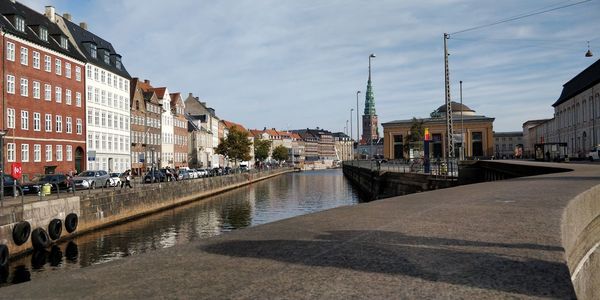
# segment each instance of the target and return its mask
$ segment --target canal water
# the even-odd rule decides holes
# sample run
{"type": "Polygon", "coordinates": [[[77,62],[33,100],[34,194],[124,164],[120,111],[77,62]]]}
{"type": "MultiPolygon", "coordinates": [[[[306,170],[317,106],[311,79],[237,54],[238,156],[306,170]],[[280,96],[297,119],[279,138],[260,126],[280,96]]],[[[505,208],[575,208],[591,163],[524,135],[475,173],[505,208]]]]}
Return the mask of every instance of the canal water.
{"type": "Polygon", "coordinates": [[[55,274],[54,270],[81,268],[163,248],[189,243],[199,239],[215,236],[234,230],[337,207],[357,204],[360,200],[358,194],[342,174],[340,169],[285,174],[176,208],[168,210],[126,223],[80,236],[70,241],[56,245],[46,251],[38,251],[10,262],[9,269],[0,271],[0,286],[4,286],[34,280],[55,274]]]}

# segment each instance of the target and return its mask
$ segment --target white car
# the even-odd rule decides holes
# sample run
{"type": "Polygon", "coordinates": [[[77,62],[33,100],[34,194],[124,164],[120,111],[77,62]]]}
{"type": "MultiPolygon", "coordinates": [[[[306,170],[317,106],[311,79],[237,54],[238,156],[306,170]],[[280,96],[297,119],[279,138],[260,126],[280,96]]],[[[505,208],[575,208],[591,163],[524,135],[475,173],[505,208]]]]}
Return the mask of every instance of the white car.
{"type": "Polygon", "coordinates": [[[196,173],[195,169],[190,169],[188,170],[190,177],[190,179],[194,179],[198,178],[198,174],[196,173]]]}
{"type": "Polygon", "coordinates": [[[598,147],[593,147],[588,154],[588,158],[590,161],[599,160],[600,158],[600,146],[596,146],[598,147]]]}
{"type": "Polygon", "coordinates": [[[110,176],[108,184],[111,187],[117,187],[121,185],[120,175],[122,175],[119,173],[109,173],[110,176]]]}

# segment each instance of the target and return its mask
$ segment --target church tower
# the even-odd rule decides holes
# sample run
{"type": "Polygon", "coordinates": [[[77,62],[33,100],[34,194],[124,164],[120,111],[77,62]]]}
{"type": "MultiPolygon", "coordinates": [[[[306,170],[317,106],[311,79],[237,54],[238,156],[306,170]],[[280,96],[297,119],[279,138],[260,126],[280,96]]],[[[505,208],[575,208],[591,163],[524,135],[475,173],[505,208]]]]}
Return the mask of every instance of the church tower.
{"type": "Polygon", "coordinates": [[[372,53],[369,58],[369,75],[367,84],[367,88],[365,98],[365,104],[364,113],[362,117],[363,130],[361,140],[363,144],[370,144],[372,139],[374,141],[379,138],[378,131],[378,116],[376,115],[375,104],[374,96],[372,88],[371,75],[371,58],[376,57],[372,53]]]}

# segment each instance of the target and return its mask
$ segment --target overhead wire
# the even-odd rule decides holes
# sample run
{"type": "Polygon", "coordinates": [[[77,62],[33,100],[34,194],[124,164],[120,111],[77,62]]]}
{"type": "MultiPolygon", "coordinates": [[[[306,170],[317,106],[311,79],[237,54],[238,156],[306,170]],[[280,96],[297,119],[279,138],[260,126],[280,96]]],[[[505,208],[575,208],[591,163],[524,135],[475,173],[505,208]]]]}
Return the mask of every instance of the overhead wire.
{"type": "MultiPolygon", "coordinates": [[[[552,7],[559,4],[556,4],[539,9],[526,13],[486,24],[480,25],[465,29],[454,32],[449,34],[450,36],[470,31],[472,31],[501,24],[533,16],[545,13],[578,5],[589,2],[593,1],[595,0],[584,0],[564,5],[561,5],[557,7],[552,7]],[[551,7],[553,8],[547,8],[551,7]]],[[[570,1],[565,1],[561,3],[572,2],[570,1]]]]}

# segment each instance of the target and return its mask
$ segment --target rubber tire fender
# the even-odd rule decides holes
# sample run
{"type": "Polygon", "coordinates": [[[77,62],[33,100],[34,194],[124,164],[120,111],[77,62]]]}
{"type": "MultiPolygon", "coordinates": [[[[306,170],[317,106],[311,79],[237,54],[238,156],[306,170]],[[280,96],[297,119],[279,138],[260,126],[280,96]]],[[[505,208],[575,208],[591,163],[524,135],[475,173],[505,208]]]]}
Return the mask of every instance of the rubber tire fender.
{"type": "Polygon", "coordinates": [[[29,239],[31,232],[31,226],[29,222],[25,221],[21,221],[16,224],[13,228],[12,235],[14,243],[18,246],[19,246],[25,243],[29,239]]]}
{"type": "Polygon", "coordinates": [[[4,268],[8,265],[9,259],[9,251],[7,246],[3,244],[0,244],[0,268],[4,268]]]}
{"type": "Polygon", "coordinates": [[[48,233],[49,237],[53,240],[57,240],[61,236],[62,230],[62,220],[58,219],[52,219],[48,226],[48,233]]]}
{"type": "Polygon", "coordinates": [[[71,213],[66,216],[64,224],[67,232],[70,233],[74,232],[77,228],[78,224],[78,218],[77,214],[73,213],[71,213]]]}
{"type": "Polygon", "coordinates": [[[47,232],[42,228],[37,228],[32,231],[31,236],[31,240],[33,248],[39,250],[43,250],[49,247],[51,243],[50,238],[47,232]]]}

